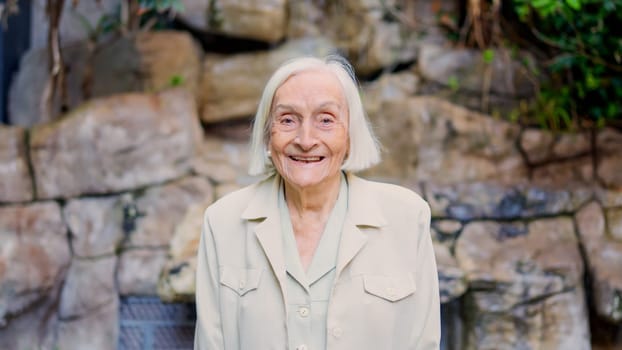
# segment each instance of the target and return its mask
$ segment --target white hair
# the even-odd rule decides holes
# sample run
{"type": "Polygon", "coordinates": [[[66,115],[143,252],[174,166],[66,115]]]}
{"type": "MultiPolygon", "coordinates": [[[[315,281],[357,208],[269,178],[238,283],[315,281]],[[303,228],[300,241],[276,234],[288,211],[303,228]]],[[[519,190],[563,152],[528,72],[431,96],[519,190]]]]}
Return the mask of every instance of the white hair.
{"type": "Polygon", "coordinates": [[[277,89],[290,77],[301,72],[316,69],[324,69],[334,74],[341,84],[347,102],[349,117],[349,153],[340,169],[353,172],[366,169],[380,162],[380,148],[379,143],[372,131],[363,108],[356,79],[353,68],[345,58],[335,55],[330,55],[323,59],[312,57],[303,57],[287,61],[278,68],[269,79],[262,94],[253,124],[250,153],[249,175],[269,174],[275,171],[274,167],[269,157],[268,146],[270,134],[272,102],[277,89]]]}

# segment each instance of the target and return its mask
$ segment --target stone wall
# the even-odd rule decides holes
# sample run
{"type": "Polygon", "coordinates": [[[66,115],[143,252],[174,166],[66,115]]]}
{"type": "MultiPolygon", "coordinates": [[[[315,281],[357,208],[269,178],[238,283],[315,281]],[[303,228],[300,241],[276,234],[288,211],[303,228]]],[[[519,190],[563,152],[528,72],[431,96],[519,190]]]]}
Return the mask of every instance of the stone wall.
{"type": "MultiPolygon", "coordinates": [[[[384,148],[382,164],[361,174],[369,178],[401,184],[421,194],[431,206],[434,247],[439,268],[441,298],[446,310],[444,323],[453,327],[443,330],[444,349],[612,349],[622,346],[622,131],[606,128],[593,133],[556,134],[507,122],[503,116],[533,91],[519,62],[530,62],[527,53],[513,61],[500,50],[492,63],[483,61],[478,51],[450,48],[438,28],[427,26],[426,35],[391,18],[392,1],[301,2],[297,1],[246,2],[218,0],[211,9],[206,1],[188,1],[179,20],[193,29],[194,37],[183,31],[152,32],[117,39],[93,53],[80,42],[66,43],[70,111],[59,117],[41,112],[48,78],[41,49],[34,49],[25,56],[10,95],[12,125],[0,127],[0,349],[113,349],[117,347],[120,297],[157,296],[166,301],[193,301],[195,260],[203,209],[219,196],[257,180],[246,175],[248,129],[263,86],[271,72],[287,58],[303,55],[324,55],[338,50],[350,58],[363,79],[362,95],[366,111],[384,148]],[[239,37],[270,43],[271,49],[230,54],[214,53],[196,43],[202,36],[217,34],[235,42],[239,37]],[[92,78],[88,92],[82,83],[86,74],[92,78]]],[[[416,1],[418,18],[457,11],[448,0],[433,6],[416,1]]]]}

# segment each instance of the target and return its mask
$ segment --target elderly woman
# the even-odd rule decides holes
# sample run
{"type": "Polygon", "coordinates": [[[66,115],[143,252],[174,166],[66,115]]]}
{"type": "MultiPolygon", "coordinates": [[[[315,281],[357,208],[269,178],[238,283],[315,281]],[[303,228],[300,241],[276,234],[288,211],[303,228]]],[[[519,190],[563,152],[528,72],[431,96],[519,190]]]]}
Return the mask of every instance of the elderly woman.
{"type": "Polygon", "coordinates": [[[438,349],[440,338],[439,296],[436,266],[430,234],[430,210],[424,200],[410,190],[396,186],[363,180],[352,174],[380,162],[379,147],[366,120],[352,68],[344,59],[334,56],[323,60],[315,58],[299,58],[282,65],[270,78],[261,97],[252,132],[250,174],[269,174],[265,180],[225,196],[206,210],[198,256],[196,287],[197,319],[194,349],[375,349],[438,349]]]}

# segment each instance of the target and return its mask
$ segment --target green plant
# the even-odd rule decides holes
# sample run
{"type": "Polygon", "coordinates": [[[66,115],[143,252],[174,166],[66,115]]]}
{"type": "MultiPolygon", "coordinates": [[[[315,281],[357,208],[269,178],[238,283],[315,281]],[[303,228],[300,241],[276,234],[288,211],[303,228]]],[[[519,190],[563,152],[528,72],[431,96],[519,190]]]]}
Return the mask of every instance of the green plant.
{"type": "Polygon", "coordinates": [[[183,85],[185,80],[183,76],[179,75],[174,75],[170,78],[169,83],[169,84],[171,87],[175,87],[183,85]]]}
{"type": "Polygon", "coordinates": [[[96,24],[92,25],[83,14],[76,11],[71,11],[72,15],[76,16],[88,33],[90,38],[96,41],[99,36],[116,32],[125,33],[156,28],[166,28],[168,25],[165,18],[176,13],[184,12],[184,6],[182,0],[122,0],[117,7],[116,11],[105,14],[99,18],[96,24]]]}
{"type": "Polygon", "coordinates": [[[619,121],[622,117],[622,108],[619,104],[622,99],[622,14],[622,0],[514,0],[514,8],[520,20],[529,26],[535,38],[546,46],[550,58],[544,65],[549,78],[541,87],[535,102],[535,118],[544,127],[555,129],[570,129],[587,126],[601,126],[608,122],[619,121]]]}
{"type": "Polygon", "coordinates": [[[491,49],[487,49],[482,52],[482,57],[485,63],[490,64],[494,59],[494,51],[491,49]]]}
{"type": "MultiPolygon", "coordinates": [[[[139,7],[136,14],[140,17],[139,25],[144,28],[159,27],[166,27],[166,24],[161,21],[163,14],[170,14],[172,15],[176,13],[184,12],[184,6],[182,0],[138,0],[139,7]]],[[[137,0],[129,0],[133,2],[137,0]]]]}
{"type": "Polygon", "coordinates": [[[455,75],[451,75],[453,76],[448,77],[447,84],[448,87],[454,92],[458,90],[460,86],[458,79],[455,75]]]}

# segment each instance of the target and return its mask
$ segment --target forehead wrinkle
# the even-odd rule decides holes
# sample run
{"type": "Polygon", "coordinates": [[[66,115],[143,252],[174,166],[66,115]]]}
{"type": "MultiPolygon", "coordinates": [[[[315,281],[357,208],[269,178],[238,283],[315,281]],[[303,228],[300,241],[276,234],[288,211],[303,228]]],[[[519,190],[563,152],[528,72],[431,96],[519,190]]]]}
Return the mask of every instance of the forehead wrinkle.
{"type": "Polygon", "coordinates": [[[293,105],[287,104],[278,103],[273,107],[273,111],[277,111],[282,109],[288,111],[293,111],[296,109],[293,105]]]}
{"type": "MultiPolygon", "coordinates": [[[[277,103],[273,108],[273,112],[277,112],[280,110],[295,112],[296,111],[303,108],[304,103],[297,104],[277,103]]],[[[328,100],[321,103],[315,108],[314,107],[314,112],[320,110],[332,107],[334,107],[341,111],[343,105],[336,101],[328,100]]]]}

